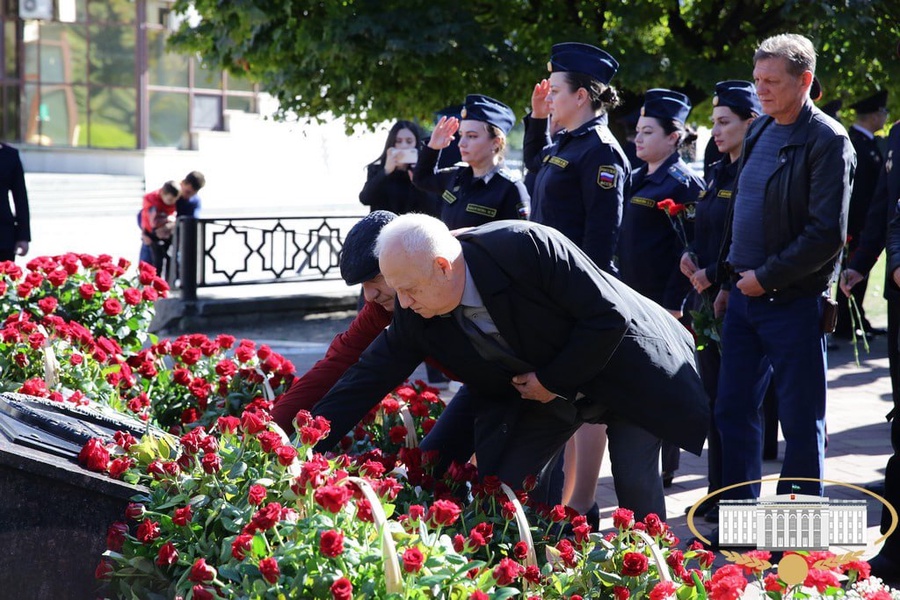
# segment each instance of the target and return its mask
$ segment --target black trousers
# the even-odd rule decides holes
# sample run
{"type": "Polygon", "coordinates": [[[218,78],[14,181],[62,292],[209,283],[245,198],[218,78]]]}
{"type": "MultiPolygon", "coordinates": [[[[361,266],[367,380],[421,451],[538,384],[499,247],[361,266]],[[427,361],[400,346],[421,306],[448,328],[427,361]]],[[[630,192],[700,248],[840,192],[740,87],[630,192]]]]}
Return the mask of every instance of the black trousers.
{"type": "MultiPolygon", "coordinates": [[[[836,300],[838,307],[838,318],[834,335],[839,337],[850,338],[852,334],[852,318],[849,304],[849,300],[845,294],[839,290],[836,294],[836,300]]],[[[851,293],[854,299],[861,318],[859,327],[866,331],[870,330],[871,326],[866,318],[863,303],[868,284],[868,276],[852,288],[851,293]]]]}
{"type": "MultiPolygon", "coordinates": [[[[900,298],[888,298],[887,302],[888,322],[888,347],[889,369],[891,381],[893,405],[890,431],[893,454],[888,460],[885,471],[885,488],[884,497],[887,502],[895,507],[900,506],[900,338],[900,298]]],[[[900,530],[893,533],[886,541],[880,553],[900,562],[900,530]]],[[[886,532],[892,519],[886,507],[882,509],[881,532],[886,532]]]]}

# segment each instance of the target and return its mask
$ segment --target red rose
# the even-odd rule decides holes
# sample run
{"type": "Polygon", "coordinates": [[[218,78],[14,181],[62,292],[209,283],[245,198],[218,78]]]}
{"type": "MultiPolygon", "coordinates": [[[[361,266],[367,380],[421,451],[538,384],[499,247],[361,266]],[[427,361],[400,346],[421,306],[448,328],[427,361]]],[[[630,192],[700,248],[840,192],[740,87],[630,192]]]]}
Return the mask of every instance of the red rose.
{"type": "Polygon", "coordinates": [[[217,453],[208,453],[203,456],[201,460],[201,465],[205,473],[210,474],[218,472],[222,466],[222,459],[217,453]]]}
{"type": "Polygon", "coordinates": [[[134,436],[129,433],[121,431],[116,431],[114,434],[114,439],[116,442],[123,450],[128,451],[130,447],[136,443],[134,436]]]}
{"type": "Polygon", "coordinates": [[[333,600],[352,600],[353,587],[350,581],[346,578],[343,577],[338,579],[331,585],[330,590],[331,591],[333,600]]]}
{"type": "Polygon", "coordinates": [[[220,334],[215,338],[215,342],[221,350],[225,350],[229,349],[234,345],[235,341],[235,337],[230,335],[224,334],[220,334]]]}
{"type": "Polygon", "coordinates": [[[99,290],[102,292],[106,292],[110,290],[113,284],[113,278],[108,272],[104,271],[98,271],[95,276],[94,281],[97,288],[99,290]]]}
{"type": "Polygon", "coordinates": [[[623,555],[622,575],[635,577],[640,575],[647,571],[648,565],[648,561],[647,557],[640,553],[634,552],[628,552],[623,555]]]}
{"type": "Polygon", "coordinates": [[[652,536],[660,535],[664,527],[663,523],[657,514],[653,513],[648,513],[643,520],[643,521],[647,528],[647,532],[652,536]]]}
{"type": "Polygon", "coordinates": [[[551,509],[549,517],[554,522],[559,522],[565,519],[567,515],[565,506],[558,504],[551,509]]]}
{"type": "Polygon", "coordinates": [[[176,509],[173,516],[172,520],[175,525],[182,526],[186,526],[191,522],[192,518],[192,510],[190,505],[184,506],[186,507],[176,509]]]}
{"type": "Polygon", "coordinates": [[[251,521],[259,530],[267,530],[273,527],[281,518],[282,506],[276,502],[272,502],[257,511],[252,517],[251,521]]]}
{"type": "Polygon", "coordinates": [[[127,288],[123,293],[123,297],[126,304],[133,306],[139,305],[142,300],[142,295],[140,290],[133,288],[127,288]]]}
{"type": "Polygon", "coordinates": [[[200,349],[195,347],[186,348],[181,355],[182,362],[188,365],[194,365],[201,359],[202,353],[200,349]]]}
{"type": "Polygon", "coordinates": [[[265,580],[271,584],[273,584],[277,582],[280,576],[280,572],[277,560],[273,557],[268,557],[260,560],[259,567],[260,572],[265,580]]]}
{"type": "Polygon", "coordinates": [[[51,296],[47,296],[38,301],[38,305],[43,313],[48,314],[52,313],[58,306],[58,302],[56,298],[51,296]]]}
{"type": "Polygon", "coordinates": [[[152,543],[160,534],[160,528],[159,523],[145,518],[138,528],[136,537],[141,543],[146,544],[152,543]]]}
{"type": "Polygon", "coordinates": [[[103,303],[103,309],[104,313],[108,316],[113,316],[117,315],[121,313],[123,309],[122,305],[117,299],[113,298],[107,298],[103,303]]]}
{"type": "Polygon", "coordinates": [[[650,593],[649,600],[663,600],[674,596],[677,588],[674,582],[670,581],[660,582],[656,584],[650,593]]]}
{"type": "Polygon", "coordinates": [[[267,495],[267,490],[263,485],[255,484],[250,487],[248,494],[248,502],[252,505],[257,506],[261,504],[265,499],[267,495]]]}
{"type": "Polygon", "coordinates": [[[313,446],[326,436],[317,428],[310,426],[301,426],[299,429],[300,441],[303,446],[313,446]]]}
{"type": "Polygon", "coordinates": [[[156,564],[160,566],[168,566],[173,564],[177,561],[179,554],[177,550],[172,542],[167,542],[160,547],[156,561],[156,564]]]}
{"type": "Polygon", "coordinates": [[[150,302],[154,302],[158,299],[159,295],[155,289],[151,287],[144,287],[141,291],[141,295],[144,300],[150,302]]]}
{"type": "Polygon", "coordinates": [[[453,524],[458,518],[461,512],[459,505],[450,500],[436,500],[431,506],[428,511],[428,521],[431,526],[447,526],[453,524]]]}
{"type": "Polygon", "coordinates": [[[479,590],[475,590],[469,597],[469,600],[489,600],[490,597],[484,592],[479,590]]]}
{"type": "Polygon", "coordinates": [[[262,431],[257,436],[257,438],[260,443],[261,448],[264,452],[269,453],[273,451],[277,448],[282,445],[282,440],[280,435],[273,431],[262,431]]]}
{"type": "Polygon", "coordinates": [[[618,508],[612,512],[613,526],[620,530],[627,530],[632,528],[634,524],[634,515],[633,511],[623,508],[618,508]]]}
{"type": "Polygon", "coordinates": [[[409,573],[415,573],[421,570],[424,562],[424,557],[422,553],[419,549],[414,547],[415,548],[410,548],[405,551],[402,556],[404,570],[409,573]]]}
{"type": "Polygon", "coordinates": [[[253,435],[265,429],[269,419],[265,413],[255,412],[246,410],[242,413],[241,420],[241,424],[246,433],[253,435]]]}
{"type": "Polygon", "coordinates": [[[202,583],[214,580],[217,574],[216,569],[206,563],[205,559],[199,558],[194,563],[191,568],[189,576],[189,580],[195,583],[202,583]]]}
{"type": "Polygon", "coordinates": [[[297,456],[297,450],[292,446],[288,445],[284,445],[276,448],[275,453],[278,458],[278,462],[283,466],[290,466],[297,456]]]}
{"type": "Polygon", "coordinates": [[[506,586],[514,582],[525,570],[519,563],[509,558],[502,558],[493,571],[493,576],[499,586],[506,586]]]}
{"type": "Polygon", "coordinates": [[[344,550],[344,536],[342,532],[335,530],[328,530],[323,532],[322,533],[320,539],[320,552],[327,557],[335,557],[341,555],[344,550]]]}
{"type": "Polygon", "coordinates": [[[346,487],[331,485],[326,485],[317,489],[314,493],[315,502],[332,513],[338,513],[344,506],[351,496],[351,492],[346,487]]]}
{"type": "Polygon", "coordinates": [[[106,470],[109,464],[110,458],[109,452],[103,442],[97,438],[91,438],[85,445],[80,452],[78,456],[79,463],[86,467],[88,470],[102,472],[106,470]]]}
{"type": "Polygon", "coordinates": [[[85,300],[89,300],[93,297],[96,292],[94,286],[89,283],[85,283],[79,286],[79,294],[81,298],[85,300]]]}
{"type": "Polygon", "coordinates": [[[215,367],[215,372],[220,376],[226,377],[231,376],[237,371],[237,367],[231,360],[227,359],[223,359],[217,363],[215,367]]]}
{"type": "Polygon", "coordinates": [[[489,523],[483,522],[476,525],[470,532],[469,538],[473,547],[478,548],[485,546],[490,542],[493,536],[493,526],[489,523]]]}
{"type": "Polygon", "coordinates": [[[623,586],[613,586],[613,593],[616,600],[627,600],[630,596],[630,592],[628,588],[623,586]]]}
{"type": "Polygon", "coordinates": [[[246,557],[246,552],[250,550],[253,537],[252,534],[243,533],[238,535],[232,543],[232,556],[238,560],[242,560],[246,557]]]}
{"type": "Polygon", "coordinates": [[[113,572],[112,566],[109,562],[101,560],[95,570],[95,579],[100,580],[110,580],[113,572]]]}
{"type": "Polygon", "coordinates": [[[390,428],[388,433],[391,443],[396,444],[402,444],[405,440],[408,432],[407,428],[401,425],[397,425],[390,428]]]}
{"type": "Polygon", "coordinates": [[[119,522],[115,522],[108,527],[106,541],[108,549],[117,552],[121,551],[125,540],[125,537],[128,532],[128,527],[125,523],[119,522]]]}
{"type": "Polygon", "coordinates": [[[240,421],[237,417],[231,416],[223,416],[218,418],[217,422],[219,430],[223,433],[235,433],[240,425],[240,421]]]}
{"type": "Polygon", "coordinates": [[[134,461],[128,457],[121,457],[109,462],[108,468],[109,476],[115,479],[119,479],[134,465],[134,461]]]}
{"type": "Polygon", "coordinates": [[[145,507],[141,503],[129,503],[125,511],[126,517],[132,520],[139,520],[143,516],[145,511],[145,507]]]}
{"type": "Polygon", "coordinates": [[[528,553],[528,545],[523,541],[518,541],[513,548],[513,554],[515,558],[521,561],[527,557],[528,553]]]}
{"type": "Polygon", "coordinates": [[[192,587],[192,596],[193,600],[214,600],[215,596],[208,588],[199,584],[192,587]]]}

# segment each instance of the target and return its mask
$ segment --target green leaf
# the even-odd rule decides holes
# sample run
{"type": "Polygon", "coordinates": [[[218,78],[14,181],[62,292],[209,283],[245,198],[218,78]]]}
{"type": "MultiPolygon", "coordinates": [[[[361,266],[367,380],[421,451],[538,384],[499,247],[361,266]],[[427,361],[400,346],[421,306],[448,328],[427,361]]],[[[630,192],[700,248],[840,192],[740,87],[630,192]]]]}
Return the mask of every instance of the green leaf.
{"type": "Polygon", "coordinates": [[[256,533],[251,541],[251,551],[253,555],[259,558],[264,557],[268,554],[268,550],[265,538],[261,534],[256,533]]]}

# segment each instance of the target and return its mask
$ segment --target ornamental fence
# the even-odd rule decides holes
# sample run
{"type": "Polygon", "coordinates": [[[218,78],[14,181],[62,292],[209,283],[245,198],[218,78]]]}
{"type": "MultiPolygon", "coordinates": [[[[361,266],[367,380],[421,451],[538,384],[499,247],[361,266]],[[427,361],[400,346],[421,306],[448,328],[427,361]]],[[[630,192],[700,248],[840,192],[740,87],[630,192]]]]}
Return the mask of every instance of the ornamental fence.
{"type": "Polygon", "coordinates": [[[251,285],[331,280],[340,279],[339,258],[346,235],[361,216],[305,216],[303,217],[179,218],[176,233],[165,268],[166,276],[173,289],[180,289],[183,300],[196,301],[198,289],[235,285],[251,285]]]}

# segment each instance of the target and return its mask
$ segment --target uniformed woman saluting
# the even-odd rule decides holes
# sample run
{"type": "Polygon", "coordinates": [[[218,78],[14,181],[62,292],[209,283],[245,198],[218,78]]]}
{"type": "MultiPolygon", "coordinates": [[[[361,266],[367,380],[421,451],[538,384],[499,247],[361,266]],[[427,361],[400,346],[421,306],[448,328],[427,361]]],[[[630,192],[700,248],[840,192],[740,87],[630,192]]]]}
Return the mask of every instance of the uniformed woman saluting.
{"type": "Polygon", "coordinates": [[[532,111],[526,131],[523,150],[525,165],[541,163],[535,182],[532,220],[556,228],[574,242],[601,268],[611,273],[616,273],[613,259],[621,223],[624,192],[631,170],[625,154],[607,127],[608,111],[619,103],[617,92],[608,84],[618,69],[618,62],[604,50],[583,43],[561,43],[553,46],[549,66],[551,76],[535,86],[532,96],[532,111]],[[551,113],[554,121],[565,130],[551,145],[546,121],[551,113]]]}
{"type": "Polygon", "coordinates": [[[529,212],[529,197],[524,184],[504,168],[503,159],[507,135],[515,122],[515,117],[511,109],[503,103],[483,95],[468,95],[461,111],[461,119],[442,117],[436,125],[428,144],[423,150],[413,173],[413,183],[423,190],[440,194],[442,199],[440,218],[451,229],[474,226],[500,219],[527,219],[529,212]],[[459,147],[462,160],[469,166],[457,166],[435,171],[440,150],[450,145],[457,130],[460,134],[459,147]]]}
{"type": "MultiPolygon", "coordinates": [[[[671,198],[675,203],[693,206],[705,183],[679,158],[678,149],[684,142],[686,134],[684,125],[691,108],[690,100],[683,94],[665,89],[652,89],[647,92],[636,130],[636,155],[647,163],[633,173],[629,198],[625,204],[621,238],[618,253],[620,271],[622,280],[637,291],[660,304],[678,318],[682,316],[683,305],[690,290],[690,284],[680,272],[679,264],[685,245],[665,212],[657,206],[659,202],[671,198]]],[[[681,222],[688,242],[693,239],[693,225],[689,210],[681,222]]]]}

